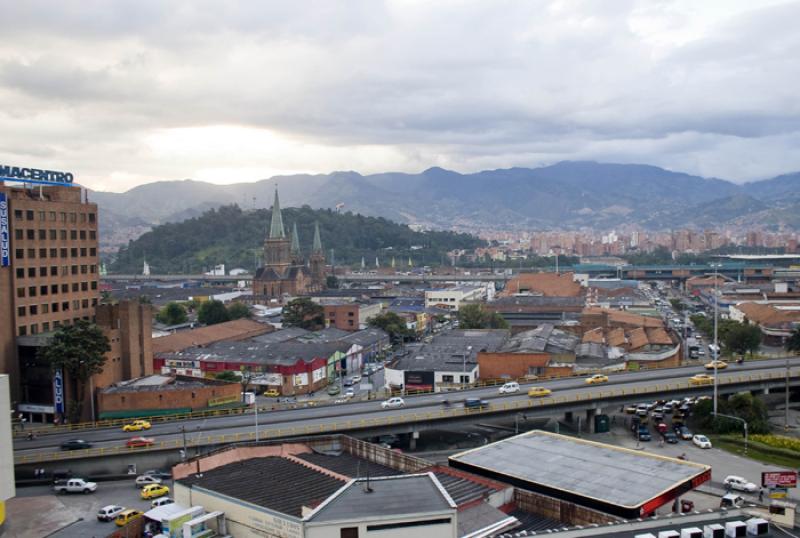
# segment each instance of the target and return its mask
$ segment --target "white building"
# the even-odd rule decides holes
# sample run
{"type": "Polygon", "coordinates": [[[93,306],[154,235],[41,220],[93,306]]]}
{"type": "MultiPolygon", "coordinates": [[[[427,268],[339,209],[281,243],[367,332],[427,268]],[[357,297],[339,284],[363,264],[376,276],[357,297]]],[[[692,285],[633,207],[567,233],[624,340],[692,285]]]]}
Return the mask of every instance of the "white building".
{"type": "Polygon", "coordinates": [[[488,290],[486,286],[478,286],[463,285],[455,287],[430,290],[425,292],[425,307],[430,308],[435,307],[454,311],[458,311],[463,303],[477,302],[487,299],[488,290]]]}

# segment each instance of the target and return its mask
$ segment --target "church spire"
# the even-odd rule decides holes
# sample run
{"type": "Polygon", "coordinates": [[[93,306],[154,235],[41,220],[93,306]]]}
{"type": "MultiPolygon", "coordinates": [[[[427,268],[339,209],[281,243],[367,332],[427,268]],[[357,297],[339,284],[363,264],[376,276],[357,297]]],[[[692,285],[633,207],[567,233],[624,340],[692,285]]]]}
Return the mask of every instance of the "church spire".
{"type": "Polygon", "coordinates": [[[269,234],[269,239],[281,238],[281,239],[286,237],[284,229],[277,188],[276,187],[274,201],[272,209],[271,224],[269,234]]]}
{"type": "Polygon", "coordinates": [[[322,253],[323,251],[320,236],[318,220],[315,224],[314,236],[313,240],[312,251],[314,253],[322,253]]]}
{"type": "Polygon", "coordinates": [[[298,233],[296,223],[294,221],[293,225],[290,251],[293,255],[298,256],[300,255],[300,247],[298,233]]]}

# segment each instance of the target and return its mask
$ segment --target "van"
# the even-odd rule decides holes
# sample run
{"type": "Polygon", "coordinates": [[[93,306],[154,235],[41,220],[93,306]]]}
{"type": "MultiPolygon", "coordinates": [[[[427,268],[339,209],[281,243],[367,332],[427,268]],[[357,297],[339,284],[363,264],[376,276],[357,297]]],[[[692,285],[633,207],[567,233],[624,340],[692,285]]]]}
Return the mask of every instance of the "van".
{"type": "Polygon", "coordinates": [[[122,512],[117,516],[115,520],[115,524],[120,527],[124,526],[133,520],[143,515],[141,511],[132,509],[129,509],[122,512]]]}
{"type": "Polygon", "coordinates": [[[520,391],[520,385],[516,382],[508,382],[503,385],[499,388],[499,393],[503,394],[508,393],[515,393],[520,391]]]}

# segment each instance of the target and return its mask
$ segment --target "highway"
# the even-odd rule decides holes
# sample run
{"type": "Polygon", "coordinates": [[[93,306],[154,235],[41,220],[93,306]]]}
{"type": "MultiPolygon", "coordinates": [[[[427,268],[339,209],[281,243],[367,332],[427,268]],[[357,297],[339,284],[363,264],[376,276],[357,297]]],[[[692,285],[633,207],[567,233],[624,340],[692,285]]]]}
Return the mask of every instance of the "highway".
{"type": "MultiPolygon", "coordinates": [[[[382,410],[380,400],[352,402],[323,406],[260,412],[258,418],[260,438],[326,433],[360,427],[376,426],[432,419],[463,416],[465,412],[461,403],[465,397],[480,397],[491,401],[491,411],[522,411],[530,406],[543,406],[593,398],[616,397],[636,391],[652,390],[653,386],[679,392],[691,393],[687,378],[706,371],[701,364],[686,367],[616,374],[611,376],[608,383],[587,386],[584,378],[568,378],[531,383],[515,394],[499,395],[497,387],[486,387],[452,393],[429,394],[405,397],[406,407],[397,409],[382,410]],[[531,399],[527,395],[527,388],[533,384],[553,390],[551,397],[531,399]],[[445,407],[442,402],[448,398],[453,405],[445,407]]],[[[16,438],[14,442],[15,457],[18,463],[61,453],[60,445],[64,440],[81,438],[94,444],[90,452],[79,450],[64,456],[78,457],[82,454],[100,456],[104,450],[124,451],[125,440],[138,435],[154,438],[158,448],[172,448],[182,446],[185,426],[186,446],[252,440],[255,432],[255,415],[250,414],[156,423],[147,431],[127,433],[118,428],[109,428],[46,434],[31,440],[16,438]]],[[[730,366],[718,372],[721,384],[752,375],[782,376],[785,371],[785,359],[775,359],[730,366]]],[[[800,377],[800,367],[795,364],[791,369],[791,377],[800,377]]],[[[474,414],[485,417],[485,413],[474,414]]]]}

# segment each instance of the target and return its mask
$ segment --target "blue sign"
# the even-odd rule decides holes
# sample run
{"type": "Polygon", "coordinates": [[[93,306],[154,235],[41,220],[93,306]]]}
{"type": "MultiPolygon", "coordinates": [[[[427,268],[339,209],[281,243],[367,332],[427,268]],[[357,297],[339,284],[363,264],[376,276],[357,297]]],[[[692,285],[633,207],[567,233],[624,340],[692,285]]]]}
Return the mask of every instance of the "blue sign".
{"type": "Polygon", "coordinates": [[[64,387],[62,369],[56,369],[54,373],[53,380],[54,408],[55,414],[64,414],[65,410],[64,393],[64,387]]]}
{"type": "Polygon", "coordinates": [[[73,185],[74,177],[72,173],[39,169],[24,167],[19,167],[0,164],[0,180],[41,184],[64,185],[73,185]]]}
{"type": "Polygon", "coordinates": [[[10,266],[10,236],[9,229],[8,202],[5,193],[0,192],[0,266],[5,267],[10,266]]]}

